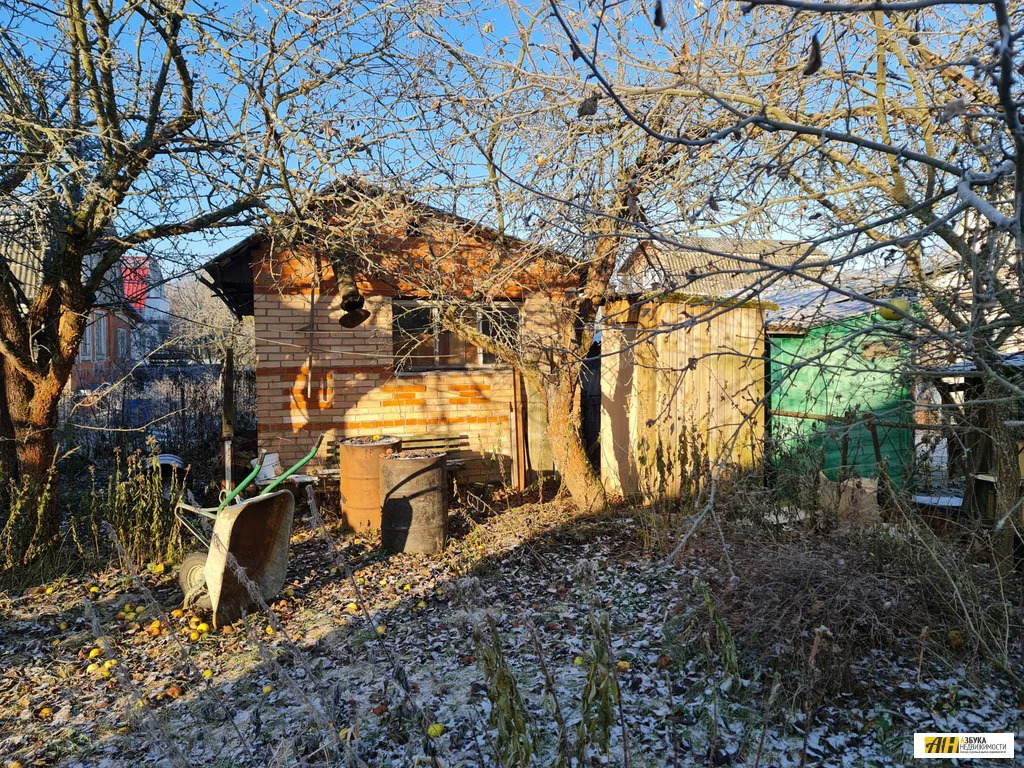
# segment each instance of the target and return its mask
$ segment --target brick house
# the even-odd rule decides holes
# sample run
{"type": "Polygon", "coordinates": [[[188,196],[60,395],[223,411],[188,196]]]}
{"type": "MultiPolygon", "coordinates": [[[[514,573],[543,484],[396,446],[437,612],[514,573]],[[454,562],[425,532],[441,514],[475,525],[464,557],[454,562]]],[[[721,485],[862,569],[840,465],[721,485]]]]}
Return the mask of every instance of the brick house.
{"type": "Polygon", "coordinates": [[[89,323],[79,347],[79,354],[72,370],[70,385],[72,390],[95,388],[100,384],[113,382],[126,372],[133,358],[132,349],[133,318],[127,312],[103,307],[92,310],[89,323]]]}
{"type": "Polygon", "coordinates": [[[353,436],[383,434],[405,437],[440,434],[464,438],[462,477],[470,480],[521,483],[552,470],[543,403],[510,367],[440,327],[438,313],[453,300],[483,335],[516,333],[524,354],[542,358],[545,346],[550,348],[570,270],[550,266],[559,255],[424,204],[388,198],[385,213],[368,217],[375,222],[366,232],[360,255],[330,255],[316,245],[286,246],[267,233],[254,233],[205,266],[212,287],[237,316],[254,315],[259,448],[279,453],[285,465],[301,457],[321,431],[331,440],[353,436]],[[484,295],[475,295],[482,276],[500,274],[484,295]],[[349,328],[356,314],[362,322],[349,328]]]}

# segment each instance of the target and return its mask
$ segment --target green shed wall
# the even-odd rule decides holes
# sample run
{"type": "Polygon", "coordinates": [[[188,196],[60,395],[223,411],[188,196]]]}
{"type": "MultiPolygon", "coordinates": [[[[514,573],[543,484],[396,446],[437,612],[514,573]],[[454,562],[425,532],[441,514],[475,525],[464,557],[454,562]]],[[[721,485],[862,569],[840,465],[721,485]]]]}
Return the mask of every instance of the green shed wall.
{"type": "Polygon", "coordinates": [[[887,330],[870,327],[883,324],[875,313],[815,327],[800,336],[769,335],[770,432],[773,465],[780,484],[821,468],[831,480],[839,479],[842,463],[843,419],[851,415],[856,422],[849,429],[847,476],[876,477],[878,470],[871,435],[860,417],[873,413],[879,420],[907,426],[876,427],[883,460],[895,488],[904,488],[913,454],[912,403],[902,374],[907,345],[887,330]]]}

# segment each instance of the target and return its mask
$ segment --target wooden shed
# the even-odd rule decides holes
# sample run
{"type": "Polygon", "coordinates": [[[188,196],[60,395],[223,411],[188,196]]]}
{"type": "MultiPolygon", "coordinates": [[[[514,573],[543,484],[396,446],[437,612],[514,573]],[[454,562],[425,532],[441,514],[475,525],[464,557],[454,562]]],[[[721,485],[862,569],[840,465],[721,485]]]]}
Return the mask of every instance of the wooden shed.
{"type": "Polygon", "coordinates": [[[617,300],[607,306],[601,331],[601,475],[608,491],[628,496],[639,494],[647,498],[674,498],[692,492],[710,467],[751,470],[760,466],[764,421],[764,337],[763,333],[764,307],[758,302],[724,303],[708,297],[677,294],[650,300],[617,300]]]}

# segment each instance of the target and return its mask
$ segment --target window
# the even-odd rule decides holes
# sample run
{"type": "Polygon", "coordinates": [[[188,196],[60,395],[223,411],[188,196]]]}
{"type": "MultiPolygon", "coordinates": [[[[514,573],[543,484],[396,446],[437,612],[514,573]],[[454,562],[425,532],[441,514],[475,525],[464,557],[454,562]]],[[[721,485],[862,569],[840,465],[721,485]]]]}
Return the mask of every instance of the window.
{"type": "Polygon", "coordinates": [[[92,343],[93,333],[93,329],[91,324],[86,326],[80,345],[79,357],[81,360],[88,361],[92,359],[92,353],[93,347],[92,343]]]}
{"type": "Polygon", "coordinates": [[[94,326],[94,330],[95,360],[105,360],[107,356],[107,313],[100,313],[97,317],[94,326]]]}
{"type": "MultiPolygon", "coordinates": [[[[396,367],[406,370],[456,369],[499,365],[500,361],[492,354],[467,343],[450,331],[442,328],[438,309],[420,302],[408,300],[396,300],[393,305],[392,338],[396,367]]],[[[507,345],[515,345],[518,340],[520,315],[519,307],[509,302],[472,309],[464,309],[464,320],[485,335],[507,345]]]]}
{"type": "Polygon", "coordinates": [[[117,328],[117,359],[123,361],[129,359],[129,342],[127,329],[123,328],[117,328]]]}

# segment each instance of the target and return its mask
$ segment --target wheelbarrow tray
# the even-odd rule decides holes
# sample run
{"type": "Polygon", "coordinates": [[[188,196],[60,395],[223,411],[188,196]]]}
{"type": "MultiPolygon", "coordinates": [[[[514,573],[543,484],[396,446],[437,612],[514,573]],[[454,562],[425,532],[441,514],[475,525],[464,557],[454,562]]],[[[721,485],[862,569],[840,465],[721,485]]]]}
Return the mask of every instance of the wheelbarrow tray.
{"type": "Polygon", "coordinates": [[[215,518],[209,551],[204,570],[204,575],[211,602],[213,627],[230,624],[242,616],[243,612],[259,602],[229,561],[228,554],[232,555],[264,602],[272,601],[285,583],[294,513],[294,497],[287,489],[249,499],[221,510],[215,518]]]}

